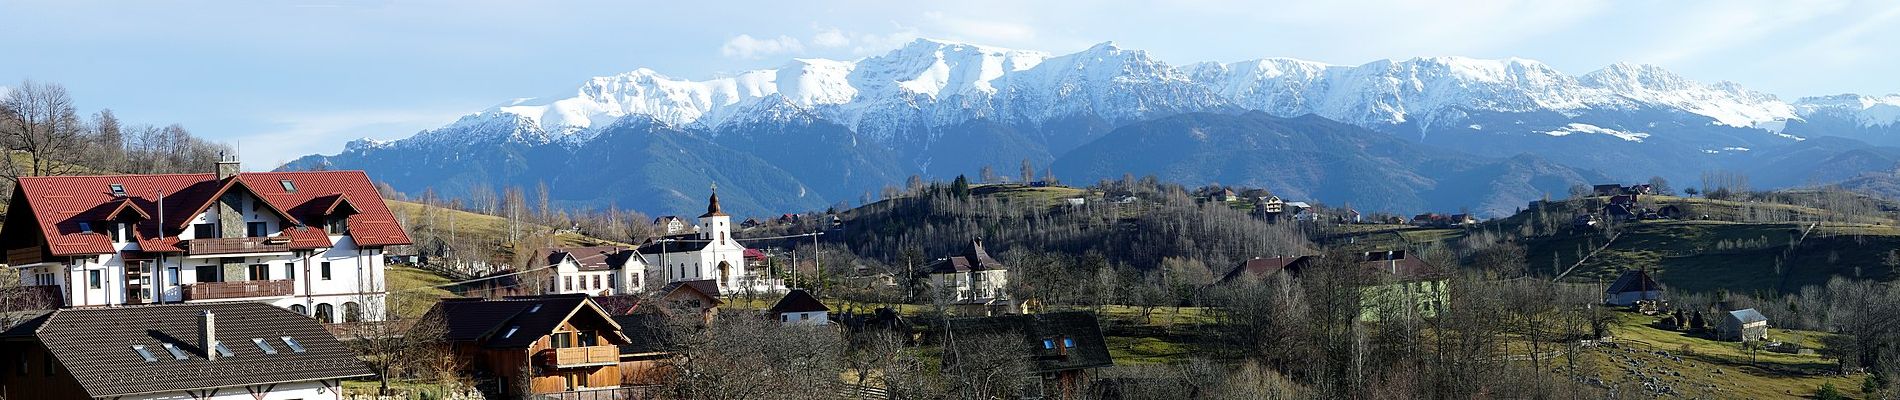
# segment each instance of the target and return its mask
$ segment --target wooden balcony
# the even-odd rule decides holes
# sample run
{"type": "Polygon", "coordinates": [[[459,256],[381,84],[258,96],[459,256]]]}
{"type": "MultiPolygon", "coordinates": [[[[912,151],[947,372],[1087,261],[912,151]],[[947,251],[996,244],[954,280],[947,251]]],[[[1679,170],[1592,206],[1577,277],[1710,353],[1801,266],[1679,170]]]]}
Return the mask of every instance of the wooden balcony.
{"type": "Polygon", "coordinates": [[[294,294],[294,280],[270,280],[262,281],[217,282],[185,284],[183,293],[185,301],[200,300],[247,298],[288,296],[294,294]]]}
{"type": "Polygon", "coordinates": [[[6,263],[9,265],[20,265],[36,263],[43,261],[43,246],[31,246],[29,247],[8,250],[6,253],[6,263]]]}
{"type": "Polygon", "coordinates": [[[613,365],[619,362],[618,346],[587,346],[585,347],[577,347],[550,349],[542,353],[545,358],[545,363],[556,368],[564,368],[613,365]]]}
{"type": "Polygon", "coordinates": [[[240,238],[213,238],[193,239],[188,241],[188,250],[191,255],[198,255],[237,254],[250,253],[271,253],[290,252],[289,239],[285,237],[242,237],[240,238]]]}

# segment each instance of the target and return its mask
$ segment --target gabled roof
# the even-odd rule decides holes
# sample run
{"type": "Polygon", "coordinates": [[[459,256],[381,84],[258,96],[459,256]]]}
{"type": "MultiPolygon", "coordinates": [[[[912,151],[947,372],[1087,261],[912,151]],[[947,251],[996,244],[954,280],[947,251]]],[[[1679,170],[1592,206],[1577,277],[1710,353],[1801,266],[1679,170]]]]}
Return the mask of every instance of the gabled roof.
{"type": "MultiPolygon", "coordinates": [[[[186,215],[194,216],[204,212],[217,202],[215,201],[234,188],[241,188],[255,197],[260,199],[264,197],[249,184],[245,183],[245,179],[226,179],[209,197],[209,201],[201,202],[197,208],[186,215]]],[[[273,211],[279,217],[293,224],[302,224],[299,218],[287,212],[278,205],[267,200],[263,202],[269,210],[273,211]]],[[[177,223],[175,229],[182,230],[190,226],[193,221],[185,218],[177,223]]]]}
{"type": "MultiPolygon", "coordinates": [[[[1040,373],[1113,366],[1113,359],[1109,353],[1097,316],[1092,312],[1074,311],[1052,313],[952,319],[948,323],[949,329],[955,337],[979,334],[1007,334],[1020,335],[1026,352],[1032,355],[1034,363],[1034,372],[1040,373]],[[1074,339],[1074,348],[1063,348],[1062,338],[1074,339]],[[1054,340],[1056,349],[1044,349],[1043,340],[1054,340]]],[[[952,362],[951,357],[946,357],[945,363],[952,362]]]]}
{"type": "Polygon", "coordinates": [[[768,310],[768,313],[773,314],[829,311],[829,309],[817,299],[805,290],[799,289],[795,289],[790,291],[768,310]]]}
{"type": "MultiPolygon", "coordinates": [[[[1388,276],[1399,279],[1417,279],[1431,276],[1437,272],[1429,265],[1403,251],[1375,251],[1358,253],[1356,263],[1361,267],[1388,276]]],[[[1325,257],[1314,255],[1293,257],[1255,258],[1242,263],[1222,277],[1218,283],[1228,283],[1245,277],[1260,278],[1284,271],[1297,277],[1303,270],[1314,267],[1325,257]]]]}
{"type": "Polygon", "coordinates": [[[691,290],[704,295],[717,301],[720,293],[717,283],[713,280],[694,280],[690,281],[682,281],[672,282],[661,287],[658,291],[663,297],[669,295],[676,290],[691,290]]]}
{"type": "Polygon", "coordinates": [[[348,216],[349,234],[358,245],[379,246],[410,244],[410,239],[402,230],[366,175],[362,171],[242,172],[230,179],[219,180],[215,174],[170,174],[22,177],[15,191],[16,204],[23,205],[30,213],[17,212],[8,214],[8,228],[36,224],[52,256],[107,254],[116,251],[106,235],[83,232],[78,228],[80,224],[139,214],[147,218],[134,224],[133,236],[143,250],[149,252],[181,252],[177,237],[199,211],[208,209],[218,194],[240,185],[262,200],[266,207],[283,216],[292,223],[309,222],[337,205],[337,198],[349,197],[351,207],[360,208],[359,213],[348,216]],[[290,179],[298,189],[294,192],[288,191],[279,183],[290,179]],[[115,184],[124,188],[124,196],[113,194],[108,187],[115,184]],[[375,201],[354,202],[363,199],[379,199],[375,201]]]}
{"type": "Polygon", "coordinates": [[[1660,291],[1664,289],[1644,270],[1629,270],[1622,273],[1604,292],[1613,295],[1623,293],[1629,293],[1651,291],[1660,291]]]}
{"type": "Polygon", "coordinates": [[[1728,312],[1730,318],[1737,320],[1743,324],[1747,324],[1757,322],[1764,322],[1769,320],[1766,317],[1760,313],[1755,309],[1749,309],[1737,310],[1728,312]]]}
{"type": "Polygon", "coordinates": [[[46,347],[91,397],[111,397],[151,393],[372,376],[372,372],[353,353],[313,319],[267,304],[251,302],[61,309],[36,319],[34,323],[9,330],[3,336],[20,338],[31,337],[46,347]],[[200,312],[212,311],[218,339],[233,355],[207,361],[198,331],[200,312]],[[147,362],[132,348],[135,344],[144,347],[157,361],[147,362]],[[268,355],[251,341],[262,339],[278,353],[268,355]],[[185,359],[179,360],[164,348],[167,343],[184,351],[185,359]],[[281,339],[288,336],[306,350],[298,353],[281,339]]]}
{"type": "Polygon", "coordinates": [[[619,265],[613,262],[617,255],[620,262],[625,263],[627,257],[620,253],[628,253],[625,248],[616,246],[588,246],[584,247],[545,248],[537,250],[537,256],[533,259],[544,264],[529,267],[534,267],[558,264],[571,258],[580,270],[607,270],[619,265]]]}
{"type": "Polygon", "coordinates": [[[1311,256],[1299,256],[1295,257],[1257,257],[1243,262],[1219,279],[1219,283],[1226,283],[1244,278],[1256,278],[1269,276],[1296,264],[1310,262],[1311,256]]]}
{"type": "MultiPolygon", "coordinates": [[[[501,299],[446,299],[436,304],[429,312],[432,316],[440,318],[446,328],[444,339],[453,342],[476,342],[491,348],[525,348],[551,333],[564,322],[581,317],[610,325],[617,332],[620,328],[605,311],[594,304],[583,294],[510,297],[501,299]]],[[[607,338],[615,344],[625,344],[627,339],[619,334],[607,338]]]]}
{"type": "Polygon", "coordinates": [[[981,239],[975,239],[970,242],[963,253],[934,261],[926,267],[929,273],[937,274],[992,270],[1006,270],[1007,268],[997,261],[990,257],[983,245],[981,239]]]}

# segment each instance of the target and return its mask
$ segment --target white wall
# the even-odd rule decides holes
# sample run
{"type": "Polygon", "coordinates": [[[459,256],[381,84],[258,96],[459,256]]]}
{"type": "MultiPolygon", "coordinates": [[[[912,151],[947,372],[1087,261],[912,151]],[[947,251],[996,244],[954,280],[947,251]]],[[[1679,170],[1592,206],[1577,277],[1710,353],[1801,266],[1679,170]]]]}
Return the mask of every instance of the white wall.
{"type": "MultiPolygon", "coordinates": [[[[323,383],[315,382],[294,382],[278,384],[262,397],[255,397],[242,387],[218,388],[215,396],[200,398],[206,400],[290,400],[299,399],[308,400],[331,399],[342,399],[337,387],[332,386],[328,387],[323,383]]],[[[119,397],[120,399],[155,400],[196,400],[189,395],[181,393],[165,393],[143,396],[133,396],[119,397]]]]}
{"type": "MultiPolygon", "coordinates": [[[[340,322],[346,301],[360,304],[366,319],[381,319],[385,312],[382,292],[386,291],[386,269],[380,248],[360,249],[349,236],[331,235],[333,247],[312,252],[305,251],[244,257],[243,265],[269,264],[269,278],[273,280],[289,279],[294,271],[293,295],[258,299],[283,307],[305,305],[306,316],[315,311],[318,304],[331,304],[340,322]],[[330,263],[329,279],[322,278],[322,264],[330,263]]],[[[52,265],[19,269],[23,282],[32,283],[37,273],[53,273],[65,290],[69,307],[125,304],[127,296],[124,292],[127,267],[119,252],[105,255],[71,257],[66,265],[52,265]],[[90,284],[91,271],[100,271],[101,287],[94,289],[90,284]]],[[[142,284],[149,286],[157,282],[164,301],[177,302],[183,299],[183,285],[201,283],[196,272],[201,265],[217,269],[223,257],[190,258],[174,253],[153,261],[154,268],[142,284]],[[171,268],[178,268],[177,280],[168,275],[171,268]]],[[[250,210],[250,198],[242,204],[245,222],[265,222],[272,237],[280,235],[283,221],[262,205],[255,211],[250,210]]],[[[215,205],[191,220],[195,222],[217,221],[215,205]]],[[[125,241],[112,244],[119,251],[140,251],[137,242],[125,241]]],[[[193,239],[194,229],[187,228],[179,238],[185,240],[193,239]]],[[[222,281],[250,280],[248,276],[223,276],[222,281]]],[[[216,299],[207,301],[228,301],[232,299],[216,299]]]]}

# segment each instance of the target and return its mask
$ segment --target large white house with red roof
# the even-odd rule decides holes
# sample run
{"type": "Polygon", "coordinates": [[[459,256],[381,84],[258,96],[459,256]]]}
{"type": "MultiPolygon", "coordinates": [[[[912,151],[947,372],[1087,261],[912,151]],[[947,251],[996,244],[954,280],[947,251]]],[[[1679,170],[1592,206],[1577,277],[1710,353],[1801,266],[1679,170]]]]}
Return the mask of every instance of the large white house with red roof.
{"type": "Polygon", "coordinates": [[[265,302],[328,322],[382,319],[385,314],[383,247],[411,243],[366,175],[362,171],[240,172],[236,160],[218,162],[215,173],[189,174],[23,177],[15,188],[0,237],[0,250],[5,250],[6,264],[18,271],[24,284],[35,286],[67,307],[88,307],[242,300],[265,302]]]}

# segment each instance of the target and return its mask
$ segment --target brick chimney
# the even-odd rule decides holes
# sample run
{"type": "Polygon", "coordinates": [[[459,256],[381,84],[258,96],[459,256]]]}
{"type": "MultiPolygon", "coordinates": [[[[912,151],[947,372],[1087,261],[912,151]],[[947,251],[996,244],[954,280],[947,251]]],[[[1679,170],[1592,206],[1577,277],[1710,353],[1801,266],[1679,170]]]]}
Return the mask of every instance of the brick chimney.
{"type": "Polygon", "coordinates": [[[199,317],[199,332],[200,346],[207,360],[215,361],[218,357],[218,353],[215,349],[217,343],[215,328],[215,315],[209,310],[204,310],[199,317]]]}
{"type": "Polygon", "coordinates": [[[238,174],[241,170],[241,164],[236,155],[226,155],[220,152],[219,160],[215,165],[215,171],[219,180],[222,181],[238,174]]]}

